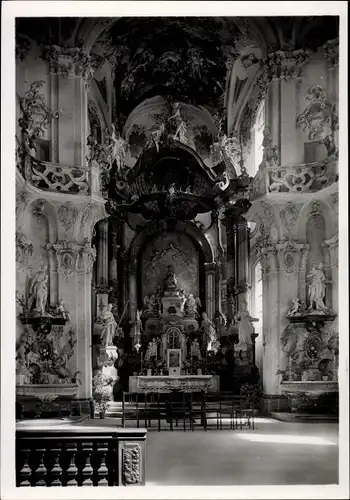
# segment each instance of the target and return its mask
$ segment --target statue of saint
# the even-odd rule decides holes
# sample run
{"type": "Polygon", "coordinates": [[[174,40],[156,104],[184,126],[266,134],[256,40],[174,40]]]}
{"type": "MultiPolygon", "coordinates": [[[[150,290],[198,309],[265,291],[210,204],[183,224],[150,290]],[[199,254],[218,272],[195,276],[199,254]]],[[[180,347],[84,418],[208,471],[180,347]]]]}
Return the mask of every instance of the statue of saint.
{"type": "Polygon", "coordinates": [[[332,282],[329,280],[327,280],[323,271],[323,265],[321,262],[317,268],[312,268],[311,272],[307,276],[307,278],[312,278],[311,283],[309,286],[309,299],[310,303],[309,310],[323,311],[324,312],[328,310],[324,303],[324,299],[326,291],[326,284],[332,282]]]}
{"type": "Polygon", "coordinates": [[[198,342],[197,338],[195,338],[191,345],[190,351],[191,357],[196,357],[199,359],[201,359],[201,355],[199,342],[198,342]]]}
{"type": "Polygon", "coordinates": [[[106,140],[109,140],[110,144],[109,147],[111,152],[111,156],[112,162],[116,162],[118,172],[121,172],[125,165],[125,157],[127,150],[127,141],[124,140],[116,129],[113,123],[107,131],[107,136],[106,140]]]}
{"type": "Polygon", "coordinates": [[[186,301],[187,307],[187,312],[188,316],[194,317],[198,315],[198,311],[197,306],[201,307],[201,302],[199,298],[195,298],[193,294],[189,294],[189,295],[186,301]]]}
{"type": "Polygon", "coordinates": [[[113,339],[115,335],[117,324],[114,318],[112,311],[113,305],[108,303],[108,306],[104,308],[101,314],[100,319],[103,324],[103,329],[102,329],[100,337],[106,347],[113,346],[113,339]]]}
{"type": "Polygon", "coordinates": [[[44,266],[42,270],[39,271],[32,281],[29,292],[29,295],[27,304],[28,310],[32,309],[35,303],[35,310],[41,314],[45,314],[45,310],[47,302],[48,294],[47,284],[48,280],[47,266],[44,266]]]}
{"type": "Polygon", "coordinates": [[[151,141],[154,145],[156,148],[158,154],[159,152],[159,145],[163,136],[165,132],[165,124],[162,122],[159,127],[158,129],[154,130],[151,134],[151,141]]]}
{"type": "Polygon", "coordinates": [[[216,340],[216,331],[211,320],[210,320],[205,312],[203,312],[202,315],[202,322],[201,327],[203,331],[204,335],[203,336],[203,346],[206,350],[210,352],[213,341],[216,340]]]}
{"type": "Polygon", "coordinates": [[[177,279],[174,270],[172,266],[168,266],[168,273],[166,279],[166,289],[168,290],[172,290],[176,289],[177,285],[177,279]]]}
{"type": "Polygon", "coordinates": [[[239,342],[238,347],[247,347],[253,344],[251,336],[254,332],[254,328],[252,322],[253,319],[250,315],[247,309],[247,302],[243,301],[239,308],[239,310],[235,318],[238,323],[238,330],[239,342]]]}
{"type": "Polygon", "coordinates": [[[168,119],[170,120],[174,120],[176,125],[176,130],[174,136],[173,135],[174,140],[178,140],[183,143],[187,144],[187,139],[185,135],[187,127],[181,115],[179,103],[175,103],[173,107],[173,115],[168,119]]]}
{"type": "Polygon", "coordinates": [[[149,342],[146,354],[145,359],[156,358],[157,360],[158,356],[158,343],[155,337],[154,339],[153,337],[152,341],[149,342]]]}

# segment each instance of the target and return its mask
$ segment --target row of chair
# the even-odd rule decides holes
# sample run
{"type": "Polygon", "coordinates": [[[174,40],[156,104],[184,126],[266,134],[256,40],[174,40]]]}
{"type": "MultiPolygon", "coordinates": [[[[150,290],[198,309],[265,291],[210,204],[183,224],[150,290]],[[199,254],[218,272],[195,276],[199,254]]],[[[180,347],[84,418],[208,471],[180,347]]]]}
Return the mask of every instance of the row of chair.
{"type": "Polygon", "coordinates": [[[254,405],[249,399],[239,396],[209,395],[205,393],[180,393],[176,392],[168,393],[141,393],[124,392],[122,407],[122,424],[125,428],[128,421],[135,421],[137,427],[143,426],[147,428],[152,427],[152,421],[157,421],[158,431],[165,428],[172,430],[182,422],[184,432],[188,428],[193,431],[197,424],[207,430],[210,423],[214,423],[218,431],[228,426],[232,430],[244,427],[254,429],[254,405]]]}

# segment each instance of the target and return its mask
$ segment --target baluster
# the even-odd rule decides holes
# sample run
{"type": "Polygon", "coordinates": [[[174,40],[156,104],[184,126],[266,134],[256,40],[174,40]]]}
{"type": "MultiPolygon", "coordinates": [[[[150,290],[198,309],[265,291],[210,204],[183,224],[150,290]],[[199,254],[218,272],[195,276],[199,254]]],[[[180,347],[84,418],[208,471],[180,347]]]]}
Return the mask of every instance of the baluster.
{"type": "Polygon", "coordinates": [[[58,444],[57,448],[53,448],[51,451],[53,455],[54,461],[53,467],[50,474],[52,479],[51,486],[62,486],[61,482],[62,470],[60,464],[61,450],[61,446],[60,448],[58,444]]]}
{"type": "Polygon", "coordinates": [[[18,485],[21,487],[26,487],[31,486],[31,482],[30,482],[32,474],[32,470],[29,464],[31,450],[28,448],[29,449],[24,449],[19,453],[23,454],[24,460],[23,466],[19,472],[19,478],[18,485]]]}
{"type": "Polygon", "coordinates": [[[39,448],[41,449],[36,449],[36,452],[39,459],[39,463],[37,468],[35,472],[35,486],[46,486],[46,482],[47,470],[44,463],[44,458],[46,450],[45,448],[39,448]]]}
{"type": "Polygon", "coordinates": [[[93,469],[90,462],[92,450],[92,443],[90,442],[88,443],[82,443],[82,451],[85,465],[84,466],[82,470],[82,486],[93,486],[93,483],[91,479],[93,473],[93,469]]]}
{"type": "Polygon", "coordinates": [[[75,462],[75,458],[77,453],[77,443],[72,442],[74,443],[67,443],[66,448],[67,454],[68,452],[68,457],[70,461],[68,469],[66,471],[67,481],[66,486],[77,486],[78,484],[76,479],[78,471],[78,467],[77,469],[75,462]]]}
{"type": "Polygon", "coordinates": [[[108,471],[108,481],[109,485],[114,486],[119,486],[118,467],[118,446],[117,441],[113,439],[109,444],[106,459],[106,463],[108,471]]]}
{"type": "Polygon", "coordinates": [[[106,465],[106,456],[108,449],[108,444],[107,442],[103,442],[101,443],[97,443],[97,453],[100,455],[101,459],[100,466],[97,471],[97,476],[98,486],[108,486],[108,481],[106,477],[108,474],[108,469],[106,465]]]}

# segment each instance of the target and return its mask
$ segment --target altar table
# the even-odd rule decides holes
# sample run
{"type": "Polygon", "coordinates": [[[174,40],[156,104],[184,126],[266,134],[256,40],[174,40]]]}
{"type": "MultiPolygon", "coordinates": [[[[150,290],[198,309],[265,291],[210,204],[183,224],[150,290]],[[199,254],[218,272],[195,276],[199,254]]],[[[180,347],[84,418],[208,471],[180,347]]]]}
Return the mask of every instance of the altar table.
{"type": "Polygon", "coordinates": [[[152,392],[167,393],[175,391],[184,392],[199,392],[203,391],[211,393],[215,386],[216,385],[212,375],[183,375],[173,376],[175,375],[163,376],[155,375],[153,376],[132,376],[129,380],[129,391],[141,393],[148,392],[152,392]]]}

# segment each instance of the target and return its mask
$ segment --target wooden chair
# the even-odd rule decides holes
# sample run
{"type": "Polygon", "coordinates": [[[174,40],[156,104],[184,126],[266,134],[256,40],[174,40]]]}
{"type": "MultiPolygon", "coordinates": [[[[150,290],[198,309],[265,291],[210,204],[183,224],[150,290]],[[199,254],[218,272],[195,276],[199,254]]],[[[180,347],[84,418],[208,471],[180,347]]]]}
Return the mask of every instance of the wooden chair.
{"type": "Polygon", "coordinates": [[[200,425],[205,427],[205,409],[204,411],[205,403],[205,397],[206,395],[204,391],[200,392],[196,392],[191,394],[191,403],[192,425],[192,429],[194,432],[194,427],[198,420],[200,421],[200,425]]]}
{"type": "Polygon", "coordinates": [[[149,392],[144,394],[144,407],[142,413],[144,420],[146,428],[151,427],[152,420],[157,420],[158,424],[158,431],[162,430],[161,429],[161,424],[162,416],[165,417],[165,409],[161,411],[163,407],[165,408],[164,404],[161,403],[160,393],[149,392]]]}
{"type": "Polygon", "coordinates": [[[186,431],[187,429],[186,424],[187,420],[190,424],[191,430],[193,426],[192,407],[192,394],[183,392],[182,393],[178,393],[170,393],[168,400],[166,403],[166,419],[170,424],[170,430],[173,431],[173,422],[175,421],[177,427],[179,420],[183,420],[183,430],[186,431]]]}
{"type": "Polygon", "coordinates": [[[218,431],[221,425],[221,401],[220,397],[212,395],[205,394],[203,397],[203,412],[202,410],[203,418],[204,429],[206,432],[208,425],[208,415],[215,415],[216,421],[216,427],[218,431]]]}
{"type": "Polygon", "coordinates": [[[255,428],[254,415],[254,410],[255,410],[253,402],[249,398],[242,396],[235,396],[234,399],[234,423],[236,429],[246,427],[253,429],[255,428]]]}
{"type": "Polygon", "coordinates": [[[129,420],[136,420],[137,428],[139,428],[140,415],[139,400],[139,394],[131,392],[123,392],[122,409],[122,427],[125,427],[126,421],[129,420]]]}

